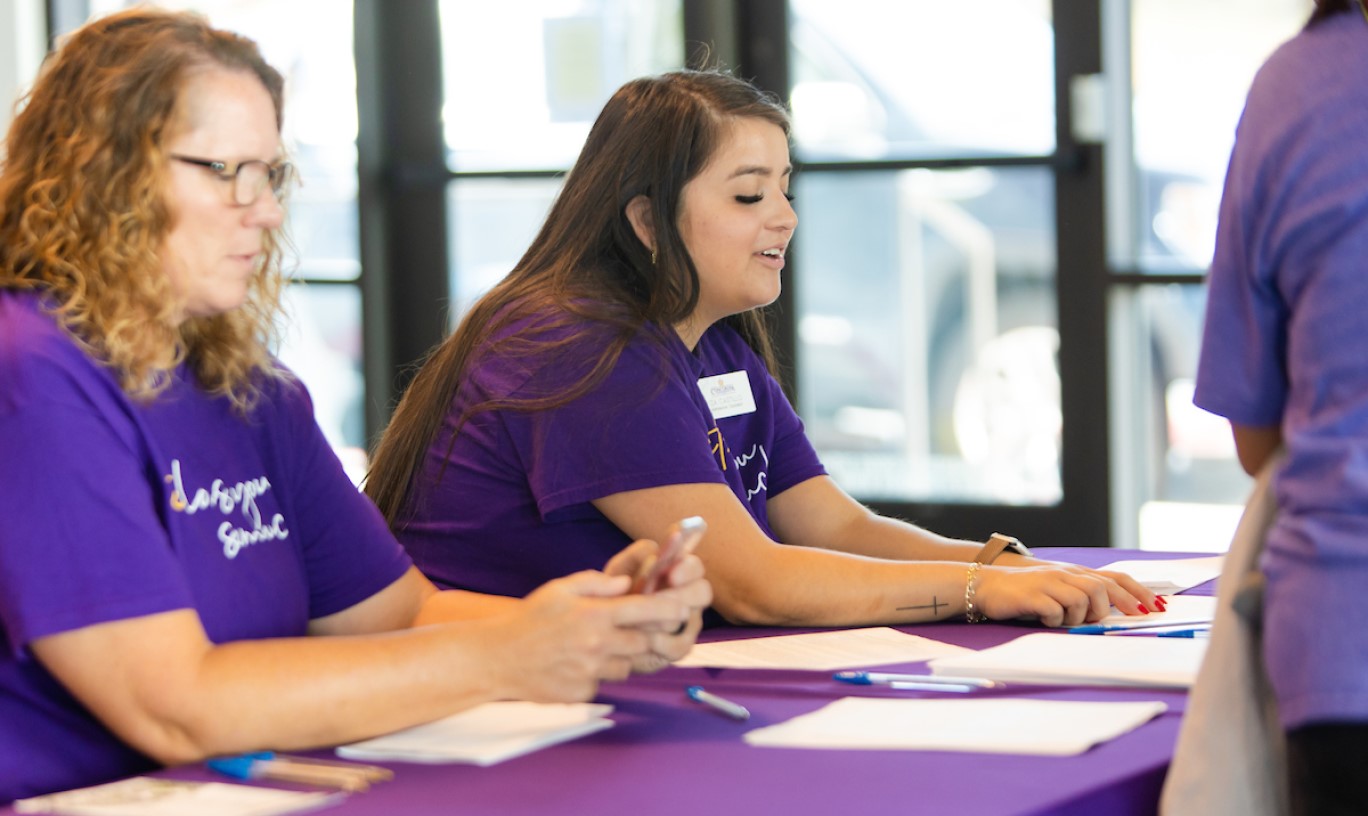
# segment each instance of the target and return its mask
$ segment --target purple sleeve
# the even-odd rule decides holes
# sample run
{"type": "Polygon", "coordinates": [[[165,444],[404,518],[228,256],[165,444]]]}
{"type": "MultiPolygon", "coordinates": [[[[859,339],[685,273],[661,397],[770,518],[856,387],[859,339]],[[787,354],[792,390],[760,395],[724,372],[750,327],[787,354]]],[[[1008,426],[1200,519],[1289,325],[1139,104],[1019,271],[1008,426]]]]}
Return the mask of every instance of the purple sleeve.
{"type": "Polygon", "coordinates": [[[69,371],[46,362],[19,370],[8,366],[6,387],[21,384],[0,407],[0,568],[0,614],[10,646],[16,653],[36,638],[95,624],[193,606],[191,593],[161,526],[149,473],[144,470],[136,436],[125,422],[116,385],[94,369],[69,371]]]}
{"type": "Polygon", "coordinates": [[[412,563],[389,530],[375,505],[353,485],[314,418],[311,401],[303,384],[292,384],[280,388],[286,420],[270,424],[275,437],[270,443],[275,451],[292,451],[292,457],[280,465],[288,471],[290,495],[300,528],[306,536],[302,544],[309,584],[310,618],[318,618],[345,610],[384,589],[405,573],[412,563]]]}
{"type": "Polygon", "coordinates": [[[526,471],[529,488],[544,519],[558,509],[625,491],[674,484],[724,482],[708,446],[708,431],[711,425],[692,378],[678,371],[678,362],[666,350],[643,338],[629,345],[606,380],[588,394],[559,408],[532,413],[504,412],[510,436],[526,471]]]}
{"type": "Polygon", "coordinates": [[[1267,247],[1260,241],[1250,241],[1263,235],[1260,225],[1275,219],[1274,214],[1263,210],[1273,207],[1267,174],[1260,157],[1261,151],[1239,136],[1252,136],[1251,109],[1247,110],[1232,157],[1221,204],[1215,253],[1208,280],[1208,298],[1194,399],[1196,405],[1244,426],[1272,426],[1280,423],[1288,391],[1286,367],[1287,309],[1274,280],[1267,247]]]}
{"type": "Polygon", "coordinates": [[[774,377],[764,374],[770,394],[774,426],[773,431],[774,442],[768,474],[769,482],[769,496],[774,496],[809,479],[826,474],[826,470],[806,434],[804,425],[774,377]]]}

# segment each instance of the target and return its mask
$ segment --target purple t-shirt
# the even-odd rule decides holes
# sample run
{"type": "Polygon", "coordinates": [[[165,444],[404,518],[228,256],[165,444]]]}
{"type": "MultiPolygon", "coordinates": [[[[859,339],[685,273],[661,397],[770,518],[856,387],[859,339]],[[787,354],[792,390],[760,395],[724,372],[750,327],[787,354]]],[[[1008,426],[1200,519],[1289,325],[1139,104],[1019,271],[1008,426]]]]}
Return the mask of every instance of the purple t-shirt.
{"type": "Polygon", "coordinates": [[[555,394],[583,372],[583,349],[599,350],[607,338],[595,334],[544,359],[486,353],[465,380],[420,473],[420,499],[413,518],[398,535],[417,565],[439,585],[521,597],[548,580],[584,569],[601,569],[630,539],[592,506],[592,500],[625,491],[684,483],[727,484],[770,537],[766,499],[825,471],[803,432],[803,425],[764,363],[732,328],[718,324],[706,332],[692,354],[672,330],[647,329],[633,339],[605,380],[589,393],[559,408],[534,412],[503,410],[476,414],[450,443],[455,420],[470,399],[555,394]]]}
{"type": "Polygon", "coordinates": [[[1368,211],[1368,26],[1356,11],[1335,16],[1299,34],[1274,53],[1254,80],[1238,130],[1222,203],[1195,398],[1197,405],[1245,426],[1280,426],[1289,455],[1274,484],[1280,512],[1269,535],[1263,566],[1268,578],[1264,635],[1265,657],[1285,728],[1326,720],[1368,721],[1368,533],[1368,211]]]}
{"type": "Polygon", "coordinates": [[[352,486],[314,421],[309,397],[301,385],[269,383],[248,422],[241,419],[224,399],[210,396],[187,381],[183,367],[170,389],[149,405],[130,402],[107,370],[97,365],[40,309],[37,295],[0,291],[0,613],[0,801],[103,781],[151,769],[153,761],[124,745],[79,704],[34,658],[28,645],[38,638],[95,624],[193,607],[213,642],[304,635],[309,620],[349,608],[399,578],[410,564],[372,504],[352,486]]]}

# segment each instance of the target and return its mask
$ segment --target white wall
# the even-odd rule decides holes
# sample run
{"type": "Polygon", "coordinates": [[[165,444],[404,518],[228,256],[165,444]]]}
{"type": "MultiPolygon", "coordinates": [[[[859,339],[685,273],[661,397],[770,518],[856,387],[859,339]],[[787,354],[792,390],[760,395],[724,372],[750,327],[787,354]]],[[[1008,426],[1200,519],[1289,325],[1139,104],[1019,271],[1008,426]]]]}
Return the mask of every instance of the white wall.
{"type": "Polygon", "coordinates": [[[42,0],[0,0],[0,133],[7,132],[17,98],[30,84],[45,52],[45,24],[42,0]]]}

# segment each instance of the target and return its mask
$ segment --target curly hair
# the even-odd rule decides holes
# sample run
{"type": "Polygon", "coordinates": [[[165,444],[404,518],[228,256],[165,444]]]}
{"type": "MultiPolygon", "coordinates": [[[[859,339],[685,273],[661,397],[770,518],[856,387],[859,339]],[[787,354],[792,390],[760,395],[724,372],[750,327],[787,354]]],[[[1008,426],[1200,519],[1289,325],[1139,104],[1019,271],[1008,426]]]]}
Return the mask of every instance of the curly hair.
{"type": "Polygon", "coordinates": [[[45,62],[12,123],[0,172],[0,287],[41,290],[60,324],[97,360],[114,372],[126,394],[140,401],[151,400],[168,385],[175,367],[186,361],[205,390],[228,397],[239,411],[246,412],[256,401],[261,377],[282,376],[270,355],[283,286],[280,264],[285,238],[280,230],[269,230],[263,240],[263,262],[252,278],[245,305],[228,313],[176,322],[178,304],[160,256],[176,216],[165,195],[169,159],[164,144],[181,122],[180,93],[197,73],[220,67],[257,76],[272,98],[279,130],[283,108],[283,79],[248,38],[212,28],[201,15],[141,8],[102,17],[73,32],[45,62]]]}

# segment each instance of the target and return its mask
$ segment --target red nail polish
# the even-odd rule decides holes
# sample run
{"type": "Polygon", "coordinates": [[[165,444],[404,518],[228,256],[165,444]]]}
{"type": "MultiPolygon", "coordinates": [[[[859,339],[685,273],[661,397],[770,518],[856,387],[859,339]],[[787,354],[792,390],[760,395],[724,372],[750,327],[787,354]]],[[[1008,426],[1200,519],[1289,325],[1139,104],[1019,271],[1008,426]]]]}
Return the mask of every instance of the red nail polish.
{"type": "Polygon", "coordinates": [[[1147,615],[1150,614],[1149,610],[1143,605],[1139,605],[1139,611],[1143,614],[1147,615]]]}
{"type": "Polygon", "coordinates": [[[1162,597],[1156,596],[1155,604],[1158,610],[1162,612],[1166,610],[1166,603],[1162,597]]]}

